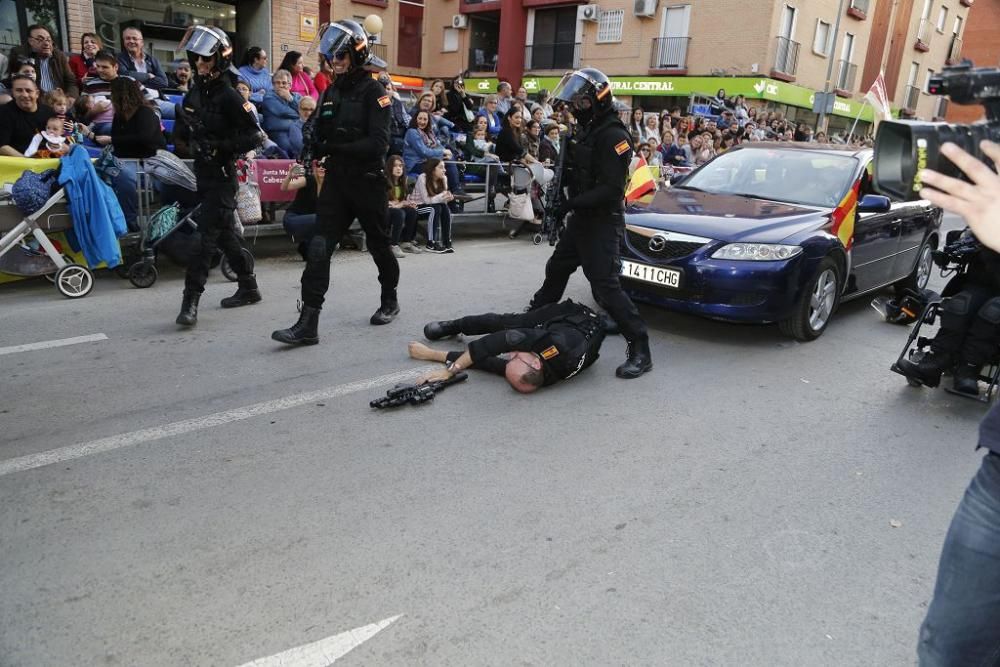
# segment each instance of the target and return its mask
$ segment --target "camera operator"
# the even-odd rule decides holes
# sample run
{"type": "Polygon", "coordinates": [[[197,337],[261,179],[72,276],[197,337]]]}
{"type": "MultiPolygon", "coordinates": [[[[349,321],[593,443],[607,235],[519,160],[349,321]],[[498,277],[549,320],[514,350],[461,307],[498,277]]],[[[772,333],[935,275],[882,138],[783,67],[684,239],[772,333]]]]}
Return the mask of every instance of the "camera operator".
{"type": "MultiPolygon", "coordinates": [[[[988,450],[955,513],[943,545],[935,591],[919,635],[918,654],[921,667],[996,665],[1000,655],[1000,507],[1000,406],[994,406],[981,423],[979,446],[988,450]]],[[[1000,176],[984,164],[956,146],[945,143],[940,152],[966,174],[971,184],[925,169],[921,175],[925,186],[920,195],[936,205],[963,216],[982,244],[1000,253],[1000,176]]],[[[984,140],[980,145],[983,155],[1000,164],[1000,146],[984,140]]]]}
{"type": "Polygon", "coordinates": [[[968,268],[950,281],[946,290],[948,296],[942,304],[940,329],[930,343],[930,351],[916,363],[908,359],[901,360],[898,365],[905,375],[930,387],[937,387],[944,370],[953,369],[954,391],[974,396],[978,394],[978,380],[981,369],[995,356],[1000,338],[1000,254],[986,246],[977,250],[969,263],[968,268]]]}

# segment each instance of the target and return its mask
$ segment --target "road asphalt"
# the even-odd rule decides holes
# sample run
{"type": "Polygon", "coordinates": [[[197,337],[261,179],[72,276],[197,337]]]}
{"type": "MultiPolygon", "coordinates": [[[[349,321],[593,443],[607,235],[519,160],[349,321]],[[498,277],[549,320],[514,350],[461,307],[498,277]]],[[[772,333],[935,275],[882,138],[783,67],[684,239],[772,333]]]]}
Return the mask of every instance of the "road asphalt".
{"type": "MultiPolygon", "coordinates": [[[[651,329],[655,369],[634,382],[613,377],[625,351],[621,338],[608,338],[598,363],[566,384],[523,397],[498,378],[477,373],[422,407],[375,412],[367,404],[395,382],[428,368],[405,354],[426,321],[476,312],[520,310],[540,283],[549,247],[506,239],[495,227],[465,225],[458,230],[455,254],[409,256],[402,260],[401,315],[385,328],[367,324],[379,298],[375,267],[367,255],[346,250],[334,257],[334,282],[315,347],[286,350],[268,336],[294,321],[301,263],[290,248],[273,244],[257,266],[264,302],[232,311],[217,307],[234,286],[213,272],[196,329],[180,330],[173,322],[180,302],[182,271],[165,265],[156,286],[141,291],[104,272],[87,298],[68,301],[42,280],[0,287],[0,352],[15,346],[94,335],[84,343],[0,353],[0,666],[240,665],[385,620],[383,626],[345,636],[345,649],[315,663],[289,657],[287,665],[340,663],[348,665],[909,665],[934,581],[939,550],[951,515],[980,458],[973,446],[984,405],[935,390],[913,389],[888,369],[906,339],[907,328],[882,323],[865,298],[844,304],[821,339],[804,345],[781,336],[776,326],[738,326],[642,307],[651,329]]],[[[591,304],[588,286],[578,274],[566,295],[591,304]]]]}

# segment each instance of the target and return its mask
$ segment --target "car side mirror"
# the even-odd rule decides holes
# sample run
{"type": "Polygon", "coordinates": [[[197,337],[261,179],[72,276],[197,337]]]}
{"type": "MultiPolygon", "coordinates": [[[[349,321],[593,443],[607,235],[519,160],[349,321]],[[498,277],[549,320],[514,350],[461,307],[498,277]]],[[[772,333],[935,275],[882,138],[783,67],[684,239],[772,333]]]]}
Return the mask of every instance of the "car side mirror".
{"type": "Polygon", "coordinates": [[[863,196],[858,205],[858,211],[861,213],[881,213],[888,212],[891,208],[891,203],[889,198],[885,196],[872,194],[868,194],[863,196]]]}

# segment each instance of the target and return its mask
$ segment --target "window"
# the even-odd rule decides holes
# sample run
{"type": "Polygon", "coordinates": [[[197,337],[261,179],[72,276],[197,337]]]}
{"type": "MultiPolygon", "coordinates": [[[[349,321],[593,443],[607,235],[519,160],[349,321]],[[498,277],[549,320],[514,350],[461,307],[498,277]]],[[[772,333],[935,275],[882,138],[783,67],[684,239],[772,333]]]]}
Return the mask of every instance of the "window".
{"type": "Polygon", "coordinates": [[[826,57],[830,53],[831,43],[831,37],[832,33],[831,24],[822,20],[817,20],[813,46],[813,52],[819,55],[826,57]]]}
{"type": "Polygon", "coordinates": [[[956,16],[955,19],[953,29],[953,34],[956,36],[960,36],[963,24],[963,18],[960,16],[956,16]]]}
{"type": "Polygon", "coordinates": [[[944,32],[948,14],[948,9],[946,6],[942,6],[939,11],[936,26],[937,31],[942,33],[944,32]]]}
{"type": "Polygon", "coordinates": [[[527,48],[526,69],[555,69],[564,70],[573,69],[578,66],[578,55],[576,46],[577,10],[575,6],[536,10],[535,15],[532,42],[527,48]]]}
{"type": "Polygon", "coordinates": [[[847,32],[845,35],[841,53],[841,59],[846,62],[852,62],[855,37],[854,34],[847,32]]]}
{"type": "Polygon", "coordinates": [[[422,61],[423,4],[401,0],[399,6],[397,41],[397,65],[403,67],[412,67],[417,68],[421,67],[422,61]]]}
{"type": "Polygon", "coordinates": [[[928,94],[929,92],[929,86],[931,77],[934,75],[934,70],[929,68],[926,71],[925,79],[922,91],[923,93],[928,94]]]}
{"type": "Polygon", "coordinates": [[[932,0],[925,0],[923,9],[921,15],[921,19],[929,19],[931,13],[932,5],[932,0]]]}
{"type": "Polygon", "coordinates": [[[917,62],[911,62],[911,66],[909,72],[907,80],[907,84],[910,86],[915,86],[916,80],[918,75],[919,65],[917,62]]]}
{"type": "Polygon", "coordinates": [[[452,28],[444,28],[443,35],[443,41],[442,52],[457,52],[459,45],[459,30],[452,28]]]}
{"type": "Polygon", "coordinates": [[[597,43],[613,43],[622,41],[622,34],[624,14],[624,9],[614,9],[616,10],[601,11],[599,19],[597,38],[597,43]]]}

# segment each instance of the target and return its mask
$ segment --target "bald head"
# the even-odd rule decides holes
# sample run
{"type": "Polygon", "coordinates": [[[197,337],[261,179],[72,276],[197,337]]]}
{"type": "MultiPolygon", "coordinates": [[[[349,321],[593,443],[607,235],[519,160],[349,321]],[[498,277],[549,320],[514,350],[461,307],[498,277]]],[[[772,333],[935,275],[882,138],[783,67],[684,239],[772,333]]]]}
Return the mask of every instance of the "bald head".
{"type": "Polygon", "coordinates": [[[517,391],[521,393],[532,393],[542,386],[544,379],[541,359],[537,354],[526,352],[514,352],[510,358],[505,368],[505,376],[509,384],[517,391]]]}

